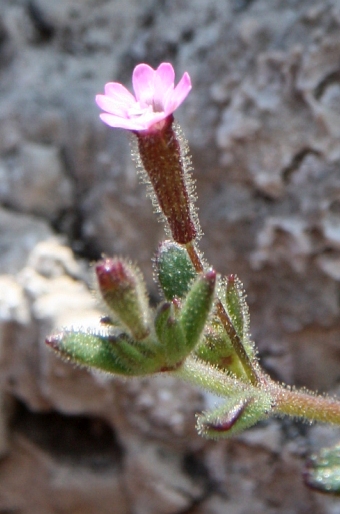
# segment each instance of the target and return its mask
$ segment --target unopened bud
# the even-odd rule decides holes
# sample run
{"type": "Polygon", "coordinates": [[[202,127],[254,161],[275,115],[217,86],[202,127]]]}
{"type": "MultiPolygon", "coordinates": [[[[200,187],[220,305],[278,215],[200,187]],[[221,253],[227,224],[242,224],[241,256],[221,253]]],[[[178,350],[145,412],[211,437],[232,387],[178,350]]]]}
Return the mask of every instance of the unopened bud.
{"type": "Polygon", "coordinates": [[[171,241],[165,241],[159,246],[156,258],[156,270],[158,281],[164,293],[165,298],[168,300],[172,300],[176,297],[181,298],[185,297],[189,290],[190,286],[197,274],[193,265],[185,249],[180,245],[171,241]]]}
{"type": "Polygon", "coordinates": [[[140,273],[124,260],[116,258],[109,258],[97,263],[95,268],[100,292],[109,309],[122,326],[127,329],[135,339],[140,340],[144,338],[149,334],[148,317],[148,304],[145,290],[145,286],[140,273]]]}

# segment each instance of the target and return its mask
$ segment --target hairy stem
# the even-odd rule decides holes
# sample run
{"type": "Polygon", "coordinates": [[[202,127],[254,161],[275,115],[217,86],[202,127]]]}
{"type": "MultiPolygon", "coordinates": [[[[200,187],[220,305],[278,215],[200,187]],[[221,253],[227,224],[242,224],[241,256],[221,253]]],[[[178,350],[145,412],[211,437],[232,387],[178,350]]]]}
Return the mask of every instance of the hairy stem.
{"type": "Polygon", "coordinates": [[[334,399],[311,394],[301,391],[287,389],[274,383],[274,388],[273,395],[275,399],[275,403],[274,414],[283,414],[295,417],[305,418],[307,420],[329,423],[340,425],[340,402],[334,399]]]}
{"type": "Polygon", "coordinates": [[[340,425],[340,401],[330,398],[315,395],[302,391],[288,389],[276,383],[264,374],[260,376],[261,383],[257,387],[243,382],[197,359],[188,357],[178,369],[172,373],[180,378],[221,397],[227,398],[234,395],[235,393],[239,394],[242,390],[255,393],[259,390],[266,392],[272,399],[273,406],[271,412],[274,415],[287,415],[293,417],[301,418],[310,421],[316,421],[340,425]]]}

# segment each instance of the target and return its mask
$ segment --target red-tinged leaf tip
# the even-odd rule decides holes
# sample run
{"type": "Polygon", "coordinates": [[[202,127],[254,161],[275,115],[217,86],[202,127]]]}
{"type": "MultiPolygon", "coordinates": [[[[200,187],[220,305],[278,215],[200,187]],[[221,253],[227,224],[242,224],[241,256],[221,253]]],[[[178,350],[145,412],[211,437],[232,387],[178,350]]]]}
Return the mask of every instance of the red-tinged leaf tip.
{"type": "Polygon", "coordinates": [[[161,314],[167,312],[171,307],[171,303],[169,302],[164,302],[160,307],[158,312],[161,314]]]}
{"type": "Polygon", "coordinates": [[[58,335],[53,335],[49,336],[45,339],[45,343],[54,350],[57,351],[59,351],[61,345],[60,345],[62,337],[59,333],[58,335]]]}
{"type": "Polygon", "coordinates": [[[235,274],[231,274],[227,276],[227,280],[228,284],[232,284],[232,286],[235,282],[236,280],[236,276],[235,274]]]}
{"type": "Polygon", "coordinates": [[[215,285],[216,279],[216,272],[215,270],[211,268],[205,274],[205,278],[213,285],[215,285]]]}
{"type": "Polygon", "coordinates": [[[236,423],[240,418],[248,405],[250,400],[248,400],[241,403],[234,408],[229,412],[227,414],[224,418],[219,421],[213,422],[205,422],[205,429],[210,430],[217,432],[226,432],[230,430],[236,423]]]}

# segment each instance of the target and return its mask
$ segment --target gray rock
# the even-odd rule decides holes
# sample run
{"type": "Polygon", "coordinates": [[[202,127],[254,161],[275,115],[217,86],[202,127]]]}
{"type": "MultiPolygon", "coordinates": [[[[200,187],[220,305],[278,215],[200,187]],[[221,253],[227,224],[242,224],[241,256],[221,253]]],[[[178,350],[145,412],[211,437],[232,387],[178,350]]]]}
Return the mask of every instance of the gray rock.
{"type": "Polygon", "coordinates": [[[12,159],[2,167],[2,201],[20,211],[44,216],[47,218],[53,218],[64,209],[70,207],[72,200],[72,186],[70,180],[65,176],[59,150],[51,145],[46,145],[26,143],[20,147],[20,152],[17,158],[12,159]]]}
{"type": "Polygon", "coordinates": [[[127,457],[126,482],[127,489],[133,499],[133,503],[132,510],[137,514],[170,514],[182,511],[186,509],[202,496],[202,491],[200,487],[183,474],[181,467],[181,456],[168,449],[147,444],[143,441],[142,445],[135,445],[131,444],[129,453],[127,457]]]}
{"type": "Polygon", "coordinates": [[[0,273],[12,273],[14,274],[26,264],[27,254],[32,251],[37,243],[51,236],[52,232],[49,226],[43,220],[30,216],[18,214],[7,209],[0,208],[0,273]]]}

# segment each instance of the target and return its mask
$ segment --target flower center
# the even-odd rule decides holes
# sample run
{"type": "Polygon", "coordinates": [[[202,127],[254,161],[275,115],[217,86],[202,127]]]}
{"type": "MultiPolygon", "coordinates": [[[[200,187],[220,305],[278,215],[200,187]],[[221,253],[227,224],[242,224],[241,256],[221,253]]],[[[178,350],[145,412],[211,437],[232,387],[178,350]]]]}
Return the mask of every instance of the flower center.
{"type": "Polygon", "coordinates": [[[128,110],[128,114],[129,118],[136,118],[141,116],[146,113],[151,112],[153,112],[152,106],[151,105],[147,105],[142,107],[140,104],[140,102],[136,102],[135,104],[131,106],[128,110]]]}
{"type": "Polygon", "coordinates": [[[128,109],[127,113],[129,118],[136,118],[141,116],[147,113],[151,113],[154,112],[154,113],[163,111],[163,106],[153,98],[149,99],[146,101],[140,102],[136,102],[128,109]]]}

